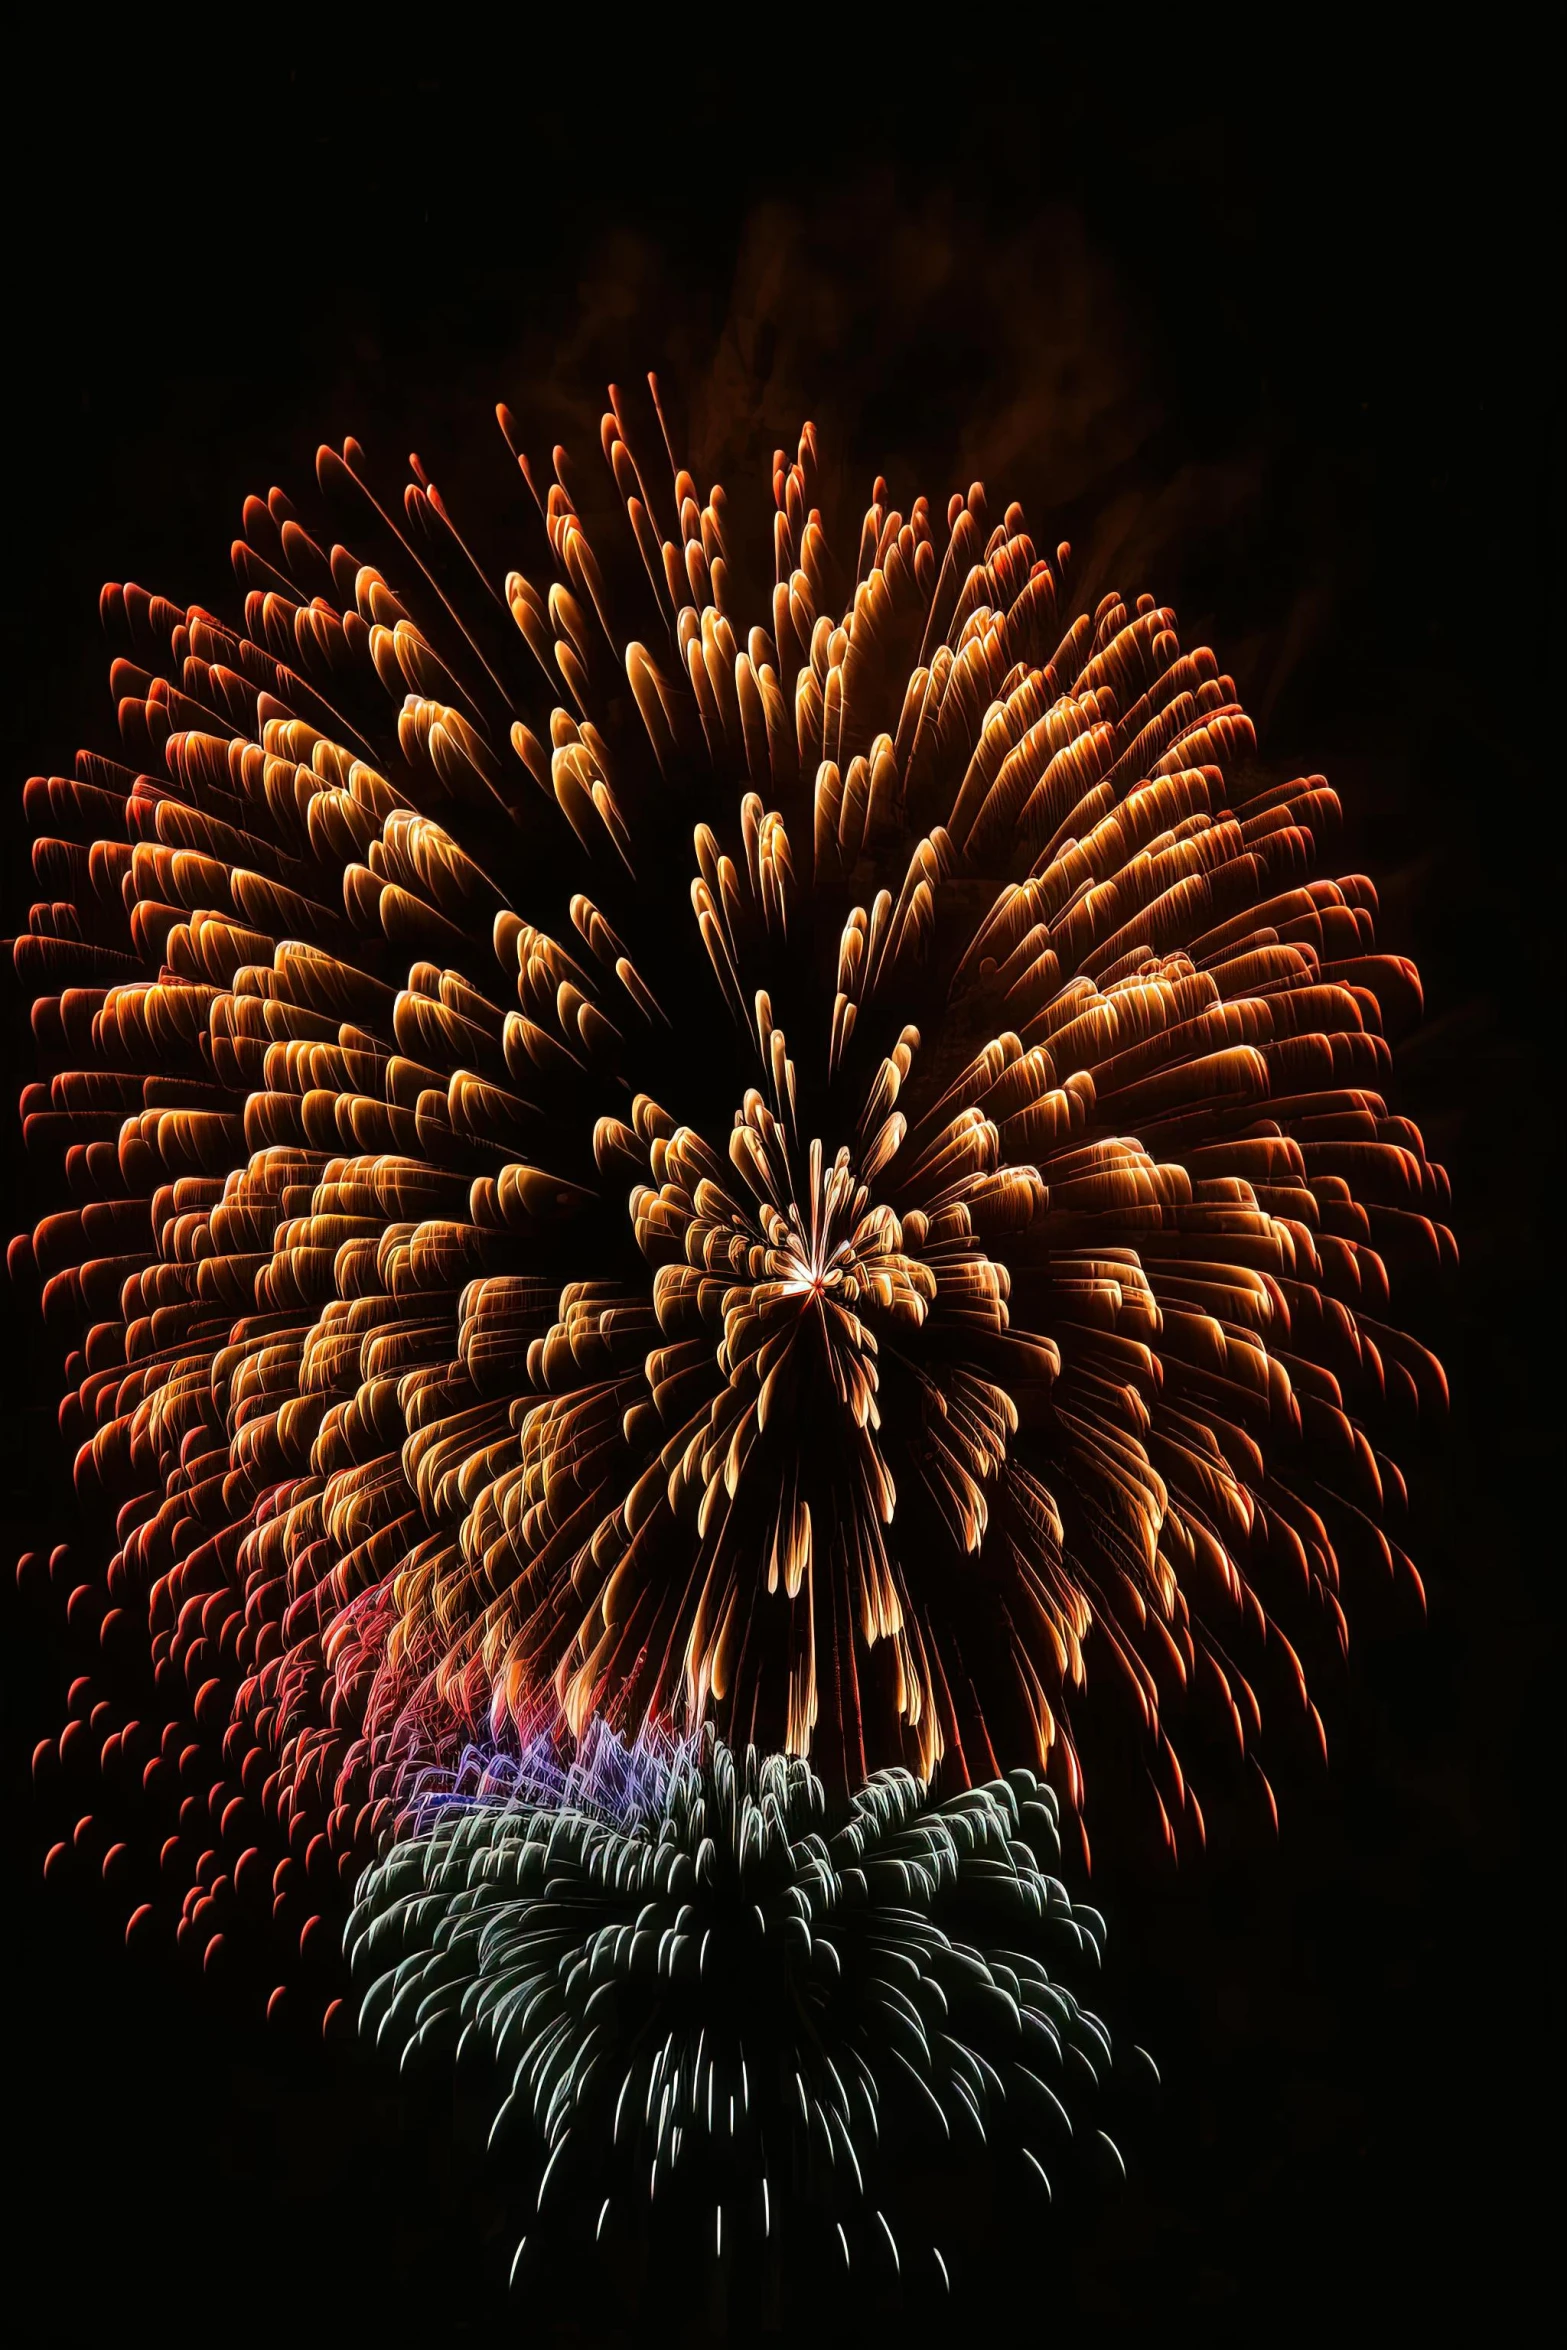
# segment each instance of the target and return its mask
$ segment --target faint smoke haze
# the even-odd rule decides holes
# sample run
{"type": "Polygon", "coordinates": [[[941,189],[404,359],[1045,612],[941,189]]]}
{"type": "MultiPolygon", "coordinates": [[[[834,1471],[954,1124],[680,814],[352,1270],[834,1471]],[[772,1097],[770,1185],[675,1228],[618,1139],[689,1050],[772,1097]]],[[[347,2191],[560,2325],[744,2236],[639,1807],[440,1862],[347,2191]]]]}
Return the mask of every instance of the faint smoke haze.
{"type": "MultiPolygon", "coordinates": [[[[1281,608],[1185,606],[1186,588],[1230,569],[1229,550],[1253,531],[1266,482],[1263,450],[1193,459],[1170,429],[1165,390],[1177,370],[1227,363],[1196,331],[1201,273],[1195,273],[1192,349],[1172,350],[1075,210],[1063,203],[1011,226],[978,217],[952,189],[912,196],[885,170],[807,202],[763,201],[694,265],[674,262],[654,236],[624,224],[600,233],[552,313],[534,314],[498,357],[493,393],[510,401],[535,465],[547,472],[551,445],[563,441],[574,460],[572,490],[590,515],[608,501],[596,448],[604,385],[614,379],[628,396],[637,446],[656,469],[662,454],[643,379],[656,368],[678,453],[705,490],[721,480],[731,503],[741,608],[758,608],[769,577],[771,458],[777,446],[793,455],[803,420],[814,419],[821,442],[820,500],[837,555],[848,555],[878,472],[904,513],[922,490],[939,518],[951,493],[983,480],[995,519],[1017,497],[1040,547],[1071,537],[1075,596],[1091,604],[1110,587],[1176,602],[1184,633],[1222,631],[1218,652],[1264,723],[1317,631],[1325,600],[1321,581],[1293,583],[1281,608]]],[[[471,431],[471,386],[430,386],[446,413],[454,454],[471,431]]]]}

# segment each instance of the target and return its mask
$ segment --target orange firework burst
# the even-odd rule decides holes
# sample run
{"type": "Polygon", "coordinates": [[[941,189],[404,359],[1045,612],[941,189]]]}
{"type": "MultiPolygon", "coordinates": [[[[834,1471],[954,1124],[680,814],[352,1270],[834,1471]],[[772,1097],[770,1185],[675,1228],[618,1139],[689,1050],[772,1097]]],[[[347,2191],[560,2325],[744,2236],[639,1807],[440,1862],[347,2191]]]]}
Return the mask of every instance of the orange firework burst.
{"type": "Polygon", "coordinates": [[[1400,1561],[1380,1523],[1402,1480],[1377,1441],[1385,1405],[1441,1399],[1440,1368],[1389,1320],[1387,1268],[1446,1256],[1445,1177],[1382,1097],[1390,1029],[1419,1008],[1413,967],[1374,950],[1372,884],[1313,877],[1339,808],[1323,778],[1269,781],[1231,681],[1149,596],[1070,615],[1064,548],[1040,555],[1015,504],[992,526],[983,490],[901,515],[878,480],[845,583],[814,505],[815,431],[777,459],[769,623],[740,632],[723,492],[656,486],[615,391],[602,442],[626,533],[590,546],[563,457],[534,517],[548,591],[514,569],[495,590],[420,465],[394,521],[353,442],[319,455],[320,490],[360,552],[311,534],[282,493],[245,505],[245,629],[126,587],[104,591],[123,753],[28,785],[44,902],[15,950],[50,1075],[23,1100],[29,1147],[62,1167],[71,1201],[31,1236],[48,1315],[83,1321],[61,1420],[78,1441],[77,1482],[114,1505],[106,1601],[145,1633],[170,1718],[222,1735],[211,1817],[237,1849],[259,1804],[347,1878],[384,1842],[415,1787],[477,1743],[655,1723],[787,1751],[846,1788],[886,1763],[976,1782],[1026,1758],[1081,1812],[1078,1731],[1093,1715],[1149,1775],[1166,1837],[1201,1819],[1165,1723],[1206,1703],[1251,1752],[1264,1648],[1309,1705],[1288,1624],[1338,1610],[1341,1556],[1400,1561]]]}

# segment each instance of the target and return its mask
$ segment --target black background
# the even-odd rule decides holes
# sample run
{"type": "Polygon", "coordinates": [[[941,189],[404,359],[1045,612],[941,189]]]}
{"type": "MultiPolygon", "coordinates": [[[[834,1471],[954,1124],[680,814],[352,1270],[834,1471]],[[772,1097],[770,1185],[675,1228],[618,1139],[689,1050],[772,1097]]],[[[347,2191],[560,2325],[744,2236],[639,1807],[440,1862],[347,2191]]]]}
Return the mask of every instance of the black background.
{"type": "MultiPolygon", "coordinates": [[[[1326,770],[1348,807],[1342,867],[1377,877],[1384,944],[1420,962],[1428,1019],[1401,1053],[1393,1092],[1452,1172],[1462,1268],[1420,1322],[1451,1368],[1455,1413],[1408,1465],[1430,1613],[1364,1594],[1347,1671],[1323,1691],[1332,1769],[1283,1786],[1283,1840],[1229,1839],[1178,1877],[1095,1877],[1113,1929],[1107,2006],[1162,2056],[1167,2084],[1124,2193],[1086,2232],[1001,2247],[1032,2337],[1049,2329],[1272,2341],[1326,2325],[1499,2338],[1554,2286],[1558,2088],[1559,1289],[1548,1204],[1558,1173],[1561,420],[1560,189],[1545,109],[1560,62],[1494,14],[1484,52],[1373,57],[1347,33],[1272,26],[1253,67],[1216,33],[1067,43],[982,13],[887,52],[830,24],[741,28],[758,53],[720,60],[716,19],[645,58],[584,10],[578,39],[444,59],[371,32],[331,64],[266,45],[201,65],[146,50],[35,66],[6,100],[8,372],[4,920],[26,923],[20,780],[111,734],[95,595],[110,576],[223,608],[243,494],[310,483],[315,442],[353,431],[390,478],[416,447],[463,523],[504,564],[511,488],[491,406],[506,397],[540,458],[559,437],[592,463],[603,382],[657,366],[685,422],[696,472],[761,524],[771,449],[816,417],[841,543],[877,472],[938,504],[975,475],[1077,547],[1079,593],[1151,588],[1220,651],[1280,768],[1326,770]]],[[[198,2334],[480,2339],[508,2318],[456,2164],[352,2055],[285,2043],[124,1955],[113,1921],[45,1891],[26,1760],[81,1666],[48,1605],[25,1603],[3,1577],[8,2231],[2,2295],[27,2341],[92,2339],[112,2321],[198,2334]]],[[[10,1555],[70,1528],[51,1465],[54,1362],[17,1314],[0,1462],[10,1555]]],[[[15,1140],[2,1145],[13,1230],[30,1209],[15,1140]]],[[[586,2279],[579,2339],[601,2340],[586,2279]]]]}

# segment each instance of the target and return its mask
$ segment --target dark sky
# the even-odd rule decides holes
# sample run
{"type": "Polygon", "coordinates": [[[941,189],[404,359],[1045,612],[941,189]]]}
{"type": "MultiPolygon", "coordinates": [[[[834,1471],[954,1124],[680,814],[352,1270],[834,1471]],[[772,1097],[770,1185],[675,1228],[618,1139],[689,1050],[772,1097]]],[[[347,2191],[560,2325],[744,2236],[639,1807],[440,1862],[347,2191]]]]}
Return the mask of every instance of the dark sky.
{"type": "MultiPolygon", "coordinates": [[[[603,383],[660,369],[700,477],[762,521],[770,450],[815,417],[841,538],[882,470],[899,501],[985,482],[1077,548],[1080,591],[1152,589],[1220,651],[1280,768],[1325,770],[1347,803],[1343,867],[1376,876],[1385,945],[1420,961],[1428,1019],[1401,1054],[1394,1092],[1453,1176],[1461,1272],[1419,1311],[1453,1372],[1454,1418],[1412,1463],[1413,1549],[1430,1590],[1429,1622],[1367,1594],[1346,1674],[1325,1696],[1332,1771],[1285,1787],[1282,1846],[1237,1845],[1170,1879],[1103,1883],[1118,1994],[1168,2075],[1128,2192],[1081,2241],[1016,2249],[1040,2309],[1113,2340],[1156,2321],[1182,2338],[1285,2340],[1304,2324],[1514,2328],[1554,2257],[1557,2100],[1559,1290],[1546,1221],[1558,1155],[1561,416],[1560,189],[1543,106],[1560,73],[1522,17],[1488,19],[1486,53],[1375,57],[1311,19],[1270,20],[1253,71],[1228,37],[1174,31],[1148,52],[1128,22],[1096,43],[1013,37],[999,18],[847,49],[825,17],[768,35],[769,63],[644,62],[585,11],[579,44],[412,61],[379,32],[329,67],[277,48],[195,69],[143,50],[45,66],[6,99],[8,378],[4,926],[26,921],[19,782],[111,728],[95,597],[109,576],[223,607],[243,494],[309,482],[316,441],[354,432],[392,477],[416,448],[481,547],[505,565],[510,491],[492,404],[505,397],[541,458],[562,438],[592,464],[603,383]]],[[[371,2075],[319,2050],[276,2050],[222,2010],[131,1968],[99,1921],[44,1897],[25,1761],[77,1667],[5,1575],[4,1779],[14,2154],[6,2289],[35,2311],[26,2340],[76,2340],[198,2300],[292,2330],[480,2339],[496,2322],[491,2282],[456,2174],[371,2075]]],[[[14,1552],[54,1521],[38,1384],[59,1366],[18,1342],[0,1460],[14,1552]]]]}

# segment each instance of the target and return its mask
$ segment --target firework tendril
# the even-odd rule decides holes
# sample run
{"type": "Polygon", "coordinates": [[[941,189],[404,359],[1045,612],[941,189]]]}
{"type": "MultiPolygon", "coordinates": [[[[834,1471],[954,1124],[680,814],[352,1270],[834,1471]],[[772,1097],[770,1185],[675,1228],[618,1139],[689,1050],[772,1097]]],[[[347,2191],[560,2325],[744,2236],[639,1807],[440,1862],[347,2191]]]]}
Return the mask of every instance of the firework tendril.
{"type": "Polygon", "coordinates": [[[520,2124],[535,2159],[513,2274],[543,2240],[555,2262],[584,2244],[637,2244],[651,2213],[687,2258],[742,2256],[742,2273],[788,2236],[792,2263],[880,2273],[950,2290],[952,2269],[917,2205],[907,2218],[884,2178],[888,2163],[1007,2160],[1038,2202],[1050,2199],[1049,2164],[1079,2135],[1097,2138],[1120,2164],[1113,2139],[1070,2118],[1111,2067],[1109,2037],[1060,1979],[1097,1966],[1104,1922],[1038,1866],[1057,1852],[1055,1797],[1028,1772],[933,1804],[905,1770],[876,1775],[830,1835],[823,1787],[803,1761],[733,1757],[708,1726],[691,1746],[653,1764],[659,1803],[626,1827],[609,1802],[492,1801],[448,1812],[364,1873],[346,1936],[366,2031],[409,2064],[475,2046],[502,2079],[491,2140],[520,2124]]]}
{"type": "MultiPolygon", "coordinates": [[[[899,512],[879,478],[848,568],[828,550],[812,426],[773,462],[772,579],[749,571],[723,496],[678,465],[653,380],[645,413],[612,388],[592,492],[558,452],[542,489],[502,408],[515,502],[492,526],[532,567],[489,576],[417,457],[400,507],[379,497],[357,443],[318,453],[318,511],[251,497],[233,554],[244,624],[117,584],[102,593],[120,745],[25,786],[41,897],[15,947],[43,1069],[21,1103],[27,1147],[59,1203],[10,1252],[69,1348],[60,1421],[101,1547],[69,1609],[105,1646],[39,1776],[101,1753],[105,1790],[49,1864],[102,1863],[141,1929],[165,1918],[210,1964],[249,1902],[290,1952],[332,1939],[354,1891],[354,1965],[404,1952],[382,2035],[402,2033],[414,1990],[517,2052],[556,2151],[587,2077],[553,2072],[495,1988],[534,1945],[583,1959],[548,1995],[566,2047],[599,2047],[592,1934],[618,1933],[604,2010],[677,1995],[700,1960],[673,1879],[699,1911],[757,1875],[819,1996],[876,1909],[844,1855],[860,1838],[925,1919],[1014,1833],[1013,1765],[1038,1773],[1082,1844],[1089,1777],[1132,1787],[1172,1851],[1204,1831],[1176,1735],[1216,1769],[1215,1727],[1260,1791],[1263,1706],[1324,1736],[1302,1665],[1359,1564],[1419,1582],[1393,1535],[1405,1497],[1388,1430],[1446,1398],[1440,1366],[1392,1317],[1391,1284],[1451,1258],[1446,1177],[1384,1097],[1391,1034],[1420,1010],[1414,967],[1376,949],[1371,881],[1319,874],[1340,810],[1323,777],[1270,778],[1231,680],[1149,595],[1072,613],[1066,547],[1037,549],[1015,504],[993,519],[984,490],[899,512]],[[582,1918],[539,1919],[543,1851],[585,1888],[582,1918]],[[632,1915],[643,1883],[680,1959],[649,1957],[632,1915]],[[114,1835],[127,1779],[164,1841],[114,1835]],[[820,1788],[845,1827],[808,1829],[820,1788]]],[[[857,2085],[802,2072],[826,2155],[857,2085]]],[[[632,2068],[636,2161],[661,2127],[642,2055],[632,2068]]],[[[1027,2003],[993,1965],[992,2013],[1027,2003]]],[[[671,2112],[698,2078],[668,2056],[671,2112]]]]}

